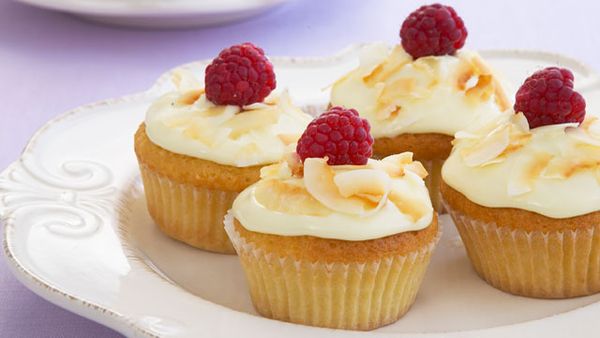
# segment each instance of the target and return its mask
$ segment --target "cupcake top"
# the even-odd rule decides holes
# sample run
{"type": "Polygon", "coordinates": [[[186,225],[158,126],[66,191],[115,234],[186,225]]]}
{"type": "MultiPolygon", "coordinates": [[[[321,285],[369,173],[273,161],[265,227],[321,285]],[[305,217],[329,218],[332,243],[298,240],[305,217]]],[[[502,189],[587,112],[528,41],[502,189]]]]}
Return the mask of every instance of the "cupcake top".
{"type": "Polygon", "coordinates": [[[235,105],[216,105],[208,100],[203,89],[190,89],[166,94],[153,103],[146,114],[146,133],[151,141],[161,147],[172,152],[215,162],[221,164],[242,167],[274,163],[280,160],[287,150],[288,145],[292,144],[297,140],[305,126],[310,122],[311,118],[292,104],[287,92],[269,96],[262,102],[240,107],[235,105]]]}
{"type": "Polygon", "coordinates": [[[476,52],[458,51],[463,46],[467,33],[462,21],[451,7],[439,5],[422,6],[406,19],[401,30],[401,43],[391,49],[382,44],[371,45],[361,54],[359,67],[339,79],[331,89],[331,105],[342,105],[355,107],[371,124],[373,137],[392,137],[405,133],[436,133],[452,135],[484,116],[496,116],[509,107],[505,94],[493,72],[476,52]]]}
{"type": "Polygon", "coordinates": [[[444,181],[472,201],[485,207],[509,207],[527,210],[554,218],[565,218],[577,216],[600,210],[600,121],[595,117],[585,117],[585,101],[573,88],[573,75],[567,69],[549,68],[538,72],[527,79],[517,94],[515,108],[516,114],[511,110],[492,120],[456,134],[452,153],[443,166],[442,173],[444,181]]]}
{"type": "Polygon", "coordinates": [[[433,209],[423,179],[427,174],[421,163],[413,161],[411,152],[390,156],[380,160],[369,159],[370,152],[355,151],[372,145],[368,123],[359,117],[356,111],[336,107],[312,121],[298,143],[297,152],[288,156],[280,163],[261,169],[261,180],[244,190],[233,203],[232,214],[247,230],[285,236],[307,235],[317,237],[354,241],[375,239],[408,231],[416,231],[427,227],[433,221],[433,209]]]}
{"type": "Polygon", "coordinates": [[[286,91],[280,94],[270,94],[275,87],[275,76],[272,67],[261,49],[248,43],[224,49],[205,70],[205,87],[196,82],[188,73],[180,72],[173,75],[177,91],[163,95],[150,106],[145,118],[146,132],[150,140],[157,145],[172,152],[231,166],[242,167],[275,163],[281,159],[289,145],[295,142],[312,118],[293,105],[286,91]]]}

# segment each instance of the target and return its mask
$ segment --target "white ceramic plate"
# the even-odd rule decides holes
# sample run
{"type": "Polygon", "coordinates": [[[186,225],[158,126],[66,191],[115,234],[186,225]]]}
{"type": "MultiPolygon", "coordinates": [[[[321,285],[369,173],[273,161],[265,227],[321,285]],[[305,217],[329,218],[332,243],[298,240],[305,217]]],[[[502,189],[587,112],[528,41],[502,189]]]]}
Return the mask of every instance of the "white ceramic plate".
{"type": "Polygon", "coordinates": [[[286,0],[17,0],[21,2],[43,8],[65,12],[77,15],[90,20],[104,23],[125,26],[152,28],[177,28],[197,26],[210,26],[240,20],[254,16],[270,9],[284,2],[286,0]]]}
{"type": "MultiPolygon", "coordinates": [[[[445,233],[436,251],[415,305],[407,315],[395,324],[370,332],[337,331],[291,324],[260,318],[252,308],[241,268],[236,257],[202,252],[167,238],[159,232],[147,213],[133,149],[133,135],[149,104],[159,95],[173,88],[167,73],[147,92],[87,105],[61,115],[44,126],[32,139],[21,157],[0,175],[0,208],[5,226],[4,251],[9,265],[19,280],[39,295],[67,309],[111,327],[129,336],[198,337],[234,337],[249,336],[274,337],[413,337],[418,333],[425,337],[563,337],[567,336],[596,337],[600,327],[600,295],[564,300],[543,300],[518,297],[503,293],[489,286],[477,277],[470,265],[451,221],[446,215],[440,219],[445,233]]],[[[333,57],[321,59],[273,58],[280,88],[288,87],[296,103],[315,110],[327,103],[328,92],[324,89],[341,75],[356,65],[359,47],[353,47],[333,57]]],[[[576,74],[578,88],[586,96],[589,112],[600,112],[600,80],[588,68],[569,58],[548,53],[516,51],[488,51],[481,54],[515,83],[519,83],[526,75],[543,66],[557,64],[572,69],[576,74]]],[[[201,80],[205,63],[199,62],[183,66],[194,71],[201,80]]]]}

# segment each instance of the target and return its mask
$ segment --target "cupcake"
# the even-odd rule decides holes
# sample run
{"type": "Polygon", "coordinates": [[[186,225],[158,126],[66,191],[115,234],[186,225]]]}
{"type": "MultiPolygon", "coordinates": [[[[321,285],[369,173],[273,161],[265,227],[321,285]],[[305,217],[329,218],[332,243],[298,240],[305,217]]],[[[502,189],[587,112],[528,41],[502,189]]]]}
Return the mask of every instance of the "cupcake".
{"type": "Polygon", "coordinates": [[[594,117],[585,117],[585,101],[573,88],[573,74],[566,69],[548,68],[537,72],[527,79],[517,93],[513,112],[508,111],[497,118],[474,128],[457,133],[453,150],[443,167],[442,191],[446,206],[458,229],[472,264],[479,275],[491,285],[503,291],[518,295],[542,298],[566,298],[592,294],[600,291],[600,121],[594,117]]]}
{"type": "Polygon", "coordinates": [[[360,118],[355,110],[335,107],[311,122],[298,143],[297,151],[280,163],[261,169],[261,180],[240,193],[225,221],[225,228],[234,245],[246,274],[252,300],[257,312],[265,317],[307,325],[342,329],[369,330],[394,322],[407,312],[414,301],[438,237],[438,225],[423,178],[427,173],[419,162],[413,162],[411,152],[393,155],[380,160],[369,159],[372,141],[368,122],[360,118]]]}
{"type": "Polygon", "coordinates": [[[451,7],[436,4],[421,7],[409,15],[403,24],[400,33],[401,43],[391,48],[381,44],[370,45],[362,53],[359,66],[335,82],[331,91],[330,105],[342,105],[355,108],[370,122],[375,140],[373,147],[375,157],[379,158],[406,151],[413,152],[416,160],[420,160],[430,173],[426,181],[435,210],[439,211],[441,207],[439,195],[440,173],[441,165],[450,153],[453,135],[482,118],[497,116],[510,106],[495,74],[476,52],[461,50],[467,36],[467,31],[462,20],[451,7]]]}
{"type": "Polygon", "coordinates": [[[278,162],[312,119],[292,104],[287,93],[271,94],[276,84],[273,68],[261,49],[249,43],[245,43],[224,49],[205,70],[205,88],[184,73],[176,73],[175,80],[178,89],[161,97],[150,106],[145,119],[135,134],[135,149],[143,181],[149,213],[162,231],[170,237],[201,249],[222,253],[236,253],[223,229],[223,218],[239,192],[258,180],[263,166],[278,162]]]}

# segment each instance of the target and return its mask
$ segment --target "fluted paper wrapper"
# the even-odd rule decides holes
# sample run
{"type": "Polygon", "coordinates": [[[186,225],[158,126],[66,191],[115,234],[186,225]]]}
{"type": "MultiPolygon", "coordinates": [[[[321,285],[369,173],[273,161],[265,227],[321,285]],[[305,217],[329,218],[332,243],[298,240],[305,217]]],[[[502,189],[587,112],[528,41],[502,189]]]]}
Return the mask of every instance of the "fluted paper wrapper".
{"type": "Polygon", "coordinates": [[[483,223],[446,206],[459,232],[472,264],[479,275],[491,285],[503,291],[518,295],[540,298],[567,298],[592,294],[600,291],[600,225],[593,225],[576,230],[554,231],[545,232],[539,231],[529,231],[500,227],[493,223],[483,223]]]}
{"type": "Polygon", "coordinates": [[[244,268],[254,306],[258,313],[264,317],[306,325],[343,329],[362,330],[369,330],[395,322],[407,312],[414,301],[421,283],[437,239],[421,249],[406,255],[393,256],[364,263],[335,263],[305,262],[286,257],[277,257],[245,241],[235,229],[232,215],[228,214],[225,219],[225,228],[230,237],[244,268]]]}
{"type": "Polygon", "coordinates": [[[442,180],[441,174],[441,170],[444,160],[439,159],[433,160],[423,160],[416,158],[414,160],[421,162],[428,173],[428,175],[424,180],[427,187],[429,191],[430,198],[435,211],[436,211],[440,214],[446,213],[442,200],[441,193],[440,189],[442,180]]]}
{"type": "Polygon", "coordinates": [[[211,189],[176,182],[154,172],[142,164],[140,168],[142,176],[149,213],[162,231],[169,236],[197,248],[220,253],[234,254],[235,251],[223,228],[223,218],[231,206],[238,193],[234,192],[211,189]]]}

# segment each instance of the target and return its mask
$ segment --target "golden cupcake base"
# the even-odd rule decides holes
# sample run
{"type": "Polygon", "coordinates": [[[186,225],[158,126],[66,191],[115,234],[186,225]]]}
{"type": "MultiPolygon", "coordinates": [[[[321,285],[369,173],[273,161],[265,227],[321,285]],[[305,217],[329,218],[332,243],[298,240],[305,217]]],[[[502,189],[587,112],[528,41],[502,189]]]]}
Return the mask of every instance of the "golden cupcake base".
{"type": "Polygon", "coordinates": [[[461,194],[444,184],[442,188],[447,208],[459,232],[471,262],[476,272],[491,285],[503,291],[517,295],[539,298],[568,298],[588,295],[600,292],[600,222],[593,221],[600,215],[584,216],[563,220],[565,226],[560,226],[561,219],[544,220],[548,217],[526,211],[506,208],[486,208],[469,201],[461,194]],[[529,222],[520,226],[515,221],[529,222]],[[495,216],[496,221],[488,219],[495,216]],[[506,225],[499,224],[506,221],[506,225]]]}
{"type": "Polygon", "coordinates": [[[310,261],[296,258],[292,255],[284,256],[266,250],[256,243],[247,241],[239,231],[241,226],[228,214],[225,227],[236,249],[246,275],[253,304],[258,313],[265,317],[299,324],[340,329],[359,330],[371,330],[395,322],[406,313],[414,302],[430,259],[432,252],[439,237],[437,223],[430,225],[434,234],[427,243],[412,251],[400,254],[371,257],[366,261],[344,262],[310,261]]]}
{"type": "Polygon", "coordinates": [[[223,228],[223,219],[239,192],[258,180],[260,175],[260,166],[238,168],[171,152],[156,145],[148,137],[143,123],[135,134],[134,145],[144,186],[149,213],[162,232],[175,239],[200,249],[219,253],[236,254],[223,228]]]}
{"type": "Polygon", "coordinates": [[[175,239],[204,250],[221,253],[236,254],[234,249],[223,229],[223,219],[238,193],[198,187],[188,184],[181,184],[174,182],[168,178],[157,174],[142,165],[140,169],[142,176],[149,213],[162,232],[175,239]]]}
{"type": "Polygon", "coordinates": [[[442,179],[441,170],[445,160],[438,159],[432,160],[420,160],[416,157],[415,160],[421,162],[424,167],[428,172],[428,176],[424,178],[425,184],[429,192],[431,202],[434,210],[440,214],[446,213],[445,207],[442,202],[442,198],[440,188],[442,179]]]}

